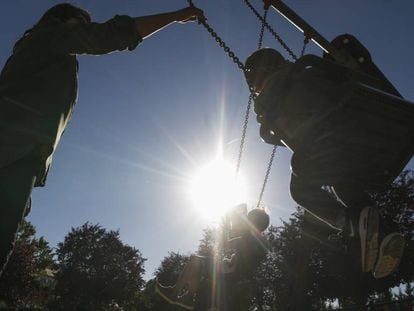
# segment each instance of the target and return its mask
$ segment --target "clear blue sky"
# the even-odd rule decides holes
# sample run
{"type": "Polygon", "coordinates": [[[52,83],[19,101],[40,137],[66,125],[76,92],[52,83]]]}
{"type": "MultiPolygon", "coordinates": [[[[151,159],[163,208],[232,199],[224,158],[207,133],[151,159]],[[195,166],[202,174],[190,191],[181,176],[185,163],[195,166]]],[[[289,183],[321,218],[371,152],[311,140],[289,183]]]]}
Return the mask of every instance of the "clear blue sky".
{"type": "MultiPolygon", "coordinates": [[[[29,219],[54,247],[70,229],[89,221],[110,229],[120,229],[122,241],[138,248],[148,260],[146,264],[147,277],[151,277],[154,270],[168,251],[194,252],[208,222],[194,209],[185,192],[185,178],[215,154],[217,143],[221,132],[226,156],[235,159],[248,93],[242,74],[201,26],[194,23],[185,25],[174,25],[144,41],[136,50],[97,57],[80,55],[79,97],[74,116],[57,150],[46,188],[36,188],[33,194],[33,209],[29,219]]],[[[414,2],[410,0],[317,0],[311,1],[287,0],[285,1],[329,40],[342,33],[353,33],[367,46],[377,64],[408,100],[414,101],[413,75],[414,71],[412,21],[414,2]]],[[[209,22],[243,61],[257,47],[259,23],[241,0],[195,0],[196,5],[203,9],[209,22]]],[[[46,9],[60,2],[47,0],[4,0],[0,16],[0,63],[4,64],[16,39],[39,18],[46,9]]],[[[187,5],[185,0],[123,0],[80,0],[70,2],[89,11],[96,22],[104,21],[116,14],[127,14],[133,16],[147,15],[178,9],[187,5]]],[[[264,200],[271,213],[272,222],[276,224],[283,218],[288,218],[295,205],[288,195],[290,151],[279,149],[264,200]]],[[[252,115],[242,168],[248,179],[251,194],[250,205],[255,204],[272,147],[260,142],[257,125],[252,115]]],[[[301,50],[302,36],[296,29],[272,11],[268,19],[297,54],[301,50]]],[[[279,45],[267,34],[264,45],[281,49],[279,45]]],[[[312,44],[308,51],[315,54],[321,54],[312,44]]],[[[261,8],[260,0],[252,0],[253,4],[261,8]]]]}

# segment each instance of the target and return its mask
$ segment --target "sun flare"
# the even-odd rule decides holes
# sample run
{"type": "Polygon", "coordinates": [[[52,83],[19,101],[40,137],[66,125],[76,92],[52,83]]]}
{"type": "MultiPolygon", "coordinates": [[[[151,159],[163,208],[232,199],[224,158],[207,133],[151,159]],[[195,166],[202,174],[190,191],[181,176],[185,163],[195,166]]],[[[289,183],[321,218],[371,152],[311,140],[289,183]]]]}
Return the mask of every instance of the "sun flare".
{"type": "Polygon", "coordinates": [[[218,220],[224,213],[226,209],[233,206],[246,201],[246,185],[240,173],[236,178],[235,164],[225,160],[221,157],[217,157],[212,161],[203,166],[196,172],[191,180],[189,190],[193,205],[198,209],[203,216],[211,220],[218,220]]]}

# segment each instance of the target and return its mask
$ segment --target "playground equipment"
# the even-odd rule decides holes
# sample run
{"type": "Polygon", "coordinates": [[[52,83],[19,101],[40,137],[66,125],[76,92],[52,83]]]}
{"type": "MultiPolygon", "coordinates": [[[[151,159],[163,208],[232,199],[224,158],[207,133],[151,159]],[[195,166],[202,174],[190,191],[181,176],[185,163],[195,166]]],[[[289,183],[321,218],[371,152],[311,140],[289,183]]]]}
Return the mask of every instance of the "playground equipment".
{"type": "MultiPolygon", "coordinates": [[[[258,49],[262,47],[264,31],[267,30],[289,55],[293,62],[296,71],[306,70],[311,67],[316,67],[332,75],[359,77],[358,82],[350,82],[336,94],[337,100],[331,109],[319,117],[318,123],[330,128],[328,136],[334,133],[343,133],[338,142],[343,149],[350,148],[356,144],[363,145],[364,155],[372,160],[369,166],[355,168],[349,175],[356,175],[361,183],[366,184],[368,190],[392,182],[414,154],[414,105],[402,98],[400,94],[377,67],[372,63],[368,52],[359,42],[350,40],[348,36],[341,36],[330,42],[280,0],[264,0],[264,12],[262,16],[248,0],[242,0],[246,5],[261,22],[259,36],[258,49]],[[298,57],[267,21],[268,13],[271,7],[304,34],[303,46],[298,57]],[[324,59],[309,55],[304,55],[307,46],[311,41],[324,51],[324,59]]],[[[235,277],[220,278],[216,276],[215,282],[221,282],[220,286],[204,282],[198,301],[198,310],[219,310],[226,311],[239,310],[237,290],[239,280],[235,277]]],[[[204,20],[199,22],[210,34],[233,62],[245,73],[246,68],[237,56],[207,22],[204,20]]],[[[236,172],[239,172],[243,153],[252,101],[256,98],[252,88],[251,87],[245,115],[239,149],[236,172]]],[[[277,144],[272,150],[259,196],[257,207],[261,206],[262,199],[276,153],[277,144]]],[[[269,143],[274,144],[271,131],[261,137],[269,137],[269,143]]],[[[194,5],[192,0],[188,0],[189,5],[194,5]]]]}
{"type": "MultiPolygon", "coordinates": [[[[342,42],[340,36],[331,43],[290,8],[280,0],[263,0],[264,8],[263,17],[248,0],[242,0],[262,24],[259,36],[258,49],[262,46],[264,29],[266,29],[283,48],[294,62],[299,62],[298,66],[321,66],[332,72],[336,70],[335,74],[366,75],[367,84],[350,84],[343,94],[338,94],[338,98],[343,97],[344,99],[338,102],[335,113],[325,117],[334,117],[338,121],[336,131],[344,131],[349,138],[348,142],[357,141],[370,147],[370,156],[374,156],[372,168],[368,169],[366,182],[376,184],[384,182],[391,182],[408,162],[414,153],[414,105],[402,98],[400,94],[377,67],[368,58],[363,47],[350,49],[346,37],[342,42]],[[286,19],[304,34],[304,43],[299,58],[289,47],[267,21],[269,8],[273,9],[286,19]],[[302,60],[307,44],[311,41],[324,51],[324,57],[332,61],[323,65],[314,58],[306,57],[302,60]],[[372,80],[386,82],[381,91],[373,86],[372,80]],[[353,127],[359,121],[359,127],[353,127]]],[[[200,22],[237,66],[244,72],[244,65],[234,53],[205,20],[200,22]]],[[[255,97],[252,88],[249,95],[240,143],[236,172],[239,172],[243,153],[251,105],[255,97]]],[[[261,202],[271,170],[277,147],[276,144],[272,151],[259,196],[257,207],[261,207],[261,202]]],[[[188,0],[189,5],[194,5],[193,0],[188,0]]]]}

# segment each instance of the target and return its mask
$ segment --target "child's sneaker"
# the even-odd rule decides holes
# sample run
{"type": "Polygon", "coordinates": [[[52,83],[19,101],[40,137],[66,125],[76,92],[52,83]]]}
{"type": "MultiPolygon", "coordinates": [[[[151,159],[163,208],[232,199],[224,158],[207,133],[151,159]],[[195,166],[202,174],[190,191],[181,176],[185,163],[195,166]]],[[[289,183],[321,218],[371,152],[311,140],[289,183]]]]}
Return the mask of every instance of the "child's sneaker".
{"type": "Polygon", "coordinates": [[[386,236],[382,242],[380,248],[379,254],[377,262],[373,271],[373,276],[378,279],[383,278],[389,275],[396,270],[401,260],[404,251],[405,243],[404,237],[398,233],[393,233],[386,236]]]}
{"type": "Polygon", "coordinates": [[[365,207],[361,212],[359,220],[359,230],[361,249],[361,268],[363,272],[368,272],[373,270],[375,263],[377,259],[378,251],[378,239],[379,219],[379,215],[377,210],[373,207],[365,207]]]}

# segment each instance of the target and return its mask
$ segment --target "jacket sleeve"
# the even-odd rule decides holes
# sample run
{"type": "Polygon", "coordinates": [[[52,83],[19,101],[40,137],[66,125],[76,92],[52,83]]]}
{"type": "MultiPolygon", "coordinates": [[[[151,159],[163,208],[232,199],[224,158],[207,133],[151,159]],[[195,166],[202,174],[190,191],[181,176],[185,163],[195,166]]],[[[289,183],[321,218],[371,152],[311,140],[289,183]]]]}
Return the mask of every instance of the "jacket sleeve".
{"type": "Polygon", "coordinates": [[[83,54],[100,55],[109,53],[114,51],[133,50],[143,40],[136,27],[135,21],[131,17],[124,15],[116,15],[115,17],[103,23],[77,24],[59,23],[56,28],[56,34],[51,41],[51,47],[57,54],[83,54]]]}

